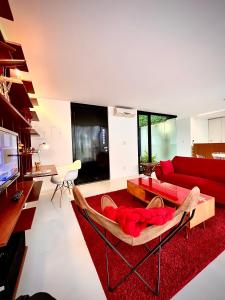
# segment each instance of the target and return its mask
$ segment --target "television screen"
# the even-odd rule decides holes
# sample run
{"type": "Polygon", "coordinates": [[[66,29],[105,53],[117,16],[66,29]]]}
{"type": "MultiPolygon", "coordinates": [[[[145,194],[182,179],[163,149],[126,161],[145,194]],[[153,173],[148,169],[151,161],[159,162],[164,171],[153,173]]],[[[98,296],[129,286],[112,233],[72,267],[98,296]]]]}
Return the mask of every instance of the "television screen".
{"type": "Polygon", "coordinates": [[[17,175],[19,174],[18,153],[18,134],[0,127],[0,190],[6,186],[10,181],[12,179],[17,175]]]}

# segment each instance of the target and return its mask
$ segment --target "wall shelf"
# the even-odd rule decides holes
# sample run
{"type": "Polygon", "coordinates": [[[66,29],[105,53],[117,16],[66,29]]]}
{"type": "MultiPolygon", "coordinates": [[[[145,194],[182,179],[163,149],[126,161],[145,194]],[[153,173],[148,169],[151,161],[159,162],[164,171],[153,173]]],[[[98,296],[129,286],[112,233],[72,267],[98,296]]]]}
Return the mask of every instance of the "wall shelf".
{"type": "Polygon", "coordinates": [[[26,156],[30,156],[39,152],[35,151],[37,152],[33,151],[35,152],[29,152],[23,153],[13,154],[7,155],[10,157],[26,156]]]}
{"type": "Polygon", "coordinates": [[[32,119],[30,120],[35,121],[39,121],[39,119],[37,115],[36,111],[31,111],[32,119]]]}
{"type": "Polygon", "coordinates": [[[9,94],[11,102],[19,111],[19,109],[28,108],[32,108],[33,106],[31,101],[28,95],[25,87],[22,82],[21,84],[18,83],[12,83],[9,94]]]}
{"type": "Polygon", "coordinates": [[[36,136],[41,136],[39,134],[35,129],[31,128],[30,130],[30,134],[36,136]]]}
{"type": "Polygon", "coordinates": [[[8,43],[4,42],[6,41],[1,41],[0,39],[0,49],[4,48],[5,49],[9,50],[11,52],[15,52],[16,50],[13,46],[8,43]]]}
{"type": "Polygon", "coordinates": [[[15,59],[0,59],[0,67],[12,67],[10,68],[15,67],[22,66],[26,64],[25,60],[15,59]]]}
{"type": "Polygon", "coordinates": [[[22,47],[20,44],[12,42],[7,41],[6,43],[12,48],[16,50],[11,53],[13,59],[18,60],[24,60],[25,62],[23,66],[18,66],[18,69],[25,72],[29,72],[29,70],[25,60],[25,58],[22,47]]]}
{"type": "Polygon", "coordinates": [[[30,98],[31,102],[33,106],[38,106],[39,104],[38,105],[38,100],[35,98],[30,98]]]}
{"type": "Polygon", "coordinates": [[[0,233],[1,231],[0,240],[0,247],[5,246],[7,243],[15,227],[20,215],[24,205],[30,193],[33,186],[33,181],[24,181],[26,182],[21,182],[17,184],[16,183],[12,185],[8,188],[7,193],[7,195],[5,191],[1,196],[0,207],[0,233]],[[19,200],[20,201],[16,202],[11,201],[11,198],[13,194],[14,194],[16,190],[23,190],[23,194],[19,200]]]}
{"type": "Polygon", "coordinates": [[[8,0],[2,0],[1,3],[0,17],[2,17],[12,21],[14,21],[14,20],[11,10],[8,0]]]}
{"type": "Polygon", "coordinates": [[[35,181],[33,187],[29,196],[27,200],[27,202],[29,202],[38,201],[39,199],[42,186],[43,182],[42,180],[37,180],[39,181],[35,181]]]}
{"type": "Polygon", "coordinates": [[[35,94],[35,93],[32,81],[24,80],[22,80],[22,81],[27,93],[34,94],[35,94]]]}
{"type": "Polygon", "coordinates": [[[25,119],[22,115],[7,99],[1,94],[0,95],[0,110],[8,115],[9,113],[13,118],[14,116],[14,120],[20,123],[21,123],[27,127],[31,127],[30,123],[25,119]]]}

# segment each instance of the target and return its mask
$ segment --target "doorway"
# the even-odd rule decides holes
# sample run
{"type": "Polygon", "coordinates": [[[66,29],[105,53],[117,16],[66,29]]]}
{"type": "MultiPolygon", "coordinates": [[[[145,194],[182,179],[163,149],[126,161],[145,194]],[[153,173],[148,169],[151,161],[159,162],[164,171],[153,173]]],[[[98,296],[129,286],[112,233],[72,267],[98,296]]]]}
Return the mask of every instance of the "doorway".
{"type": "Polygon", "coordinates": [[[107,107],[74,103],[71,103],[71,116],[72,136],[73,160],[79,159],[82,163],[82,167],[79,171],[79,175],[76,181],[77,184],[97,181],[109,179],[109,154],[108,131],[108,112],[107,107]]]}
{"type": "Polygon", "coordinates": [[[171,115],[161,114],[149,112],[138,111],[138,143],[139,173],[143,173],[142,167],[142,163],[153,162],[158,162],[161,160],[166,160],[170,159],[176,155],[176,115],[171,115]]]}

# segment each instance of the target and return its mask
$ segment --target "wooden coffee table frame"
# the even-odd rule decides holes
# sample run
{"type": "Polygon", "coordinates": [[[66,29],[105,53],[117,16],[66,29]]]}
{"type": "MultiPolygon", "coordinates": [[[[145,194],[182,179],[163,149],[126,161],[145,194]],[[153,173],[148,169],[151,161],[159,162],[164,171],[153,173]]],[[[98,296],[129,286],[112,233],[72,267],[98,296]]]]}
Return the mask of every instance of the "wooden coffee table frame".
{"type": "MultiPolygon", "coordinates": [[[[210,197],[206,200],[200,200],[195,212],[193,219],[191,219],[188,225],[190,229],[204,222],[215,215],[215,199],[214,197],[210,197]]],[[[144,187],[132,182],[132,180],[128,180],[127,183],[127,190],[130,194],[139,199],[147,203],[156,195],[161,196],[165,201],[168,205],[173,206],[179,207],[179,205],[172,199],[159,192],[151,192],[144,188],[144,187]]]]}

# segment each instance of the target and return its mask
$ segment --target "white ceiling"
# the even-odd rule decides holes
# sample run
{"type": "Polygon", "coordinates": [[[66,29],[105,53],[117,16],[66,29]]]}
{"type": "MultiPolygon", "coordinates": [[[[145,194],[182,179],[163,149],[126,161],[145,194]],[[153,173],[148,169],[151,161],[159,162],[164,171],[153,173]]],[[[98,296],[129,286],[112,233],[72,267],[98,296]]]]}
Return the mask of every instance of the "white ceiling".
{"type": "Polygon", "coordinates": [[[225,108],[225,44],[225,0],[112,0],[69,0],[65,1],[55,0],[10,0],[15,22],[0,20],[6,37],[22,44],[36,92],[39,97],[113,106],[117,105],[133,107],[144,110],[176,114],[180,116],[194,116],[200,113],[218,110],[225,108]]]}

